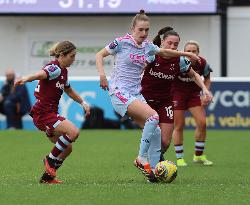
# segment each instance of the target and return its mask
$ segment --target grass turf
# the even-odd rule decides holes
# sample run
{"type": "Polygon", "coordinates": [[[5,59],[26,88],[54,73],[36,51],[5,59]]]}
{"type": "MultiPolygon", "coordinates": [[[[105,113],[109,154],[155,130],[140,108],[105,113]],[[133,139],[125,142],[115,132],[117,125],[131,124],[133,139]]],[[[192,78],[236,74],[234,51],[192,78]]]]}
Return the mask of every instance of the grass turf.
{"type": "MultiPolygon", "coordinates": [[[[51,149],[52,145],[41,132],[31,131],[0,131],[0,204],[23,204],[27,205],[32,204],[92,204],[108,205],[116,204],[192,204],[250,204],[250,175],[249,146],[250,142],[249,131],[208,131],[207,149],[205,153],[215,164],[211,167],[192,164],[192,157],[194,148],[193,131],[185,131],[185,158],[189,166],[178,168],[178,177],[172,184],[148,184],[140,172],[134,167],[132,163],[138,152],[140,137],[140,131],[94,130],[84,130],[73,147],[73,152],[58,172],[58,178],[64,180],[64,184],[58,185],[45,185],[37,183],[43,171],[42,159],[51,149]]],[[[169,160],[176,161],[172,145],[165,156],[169,160]]]]}

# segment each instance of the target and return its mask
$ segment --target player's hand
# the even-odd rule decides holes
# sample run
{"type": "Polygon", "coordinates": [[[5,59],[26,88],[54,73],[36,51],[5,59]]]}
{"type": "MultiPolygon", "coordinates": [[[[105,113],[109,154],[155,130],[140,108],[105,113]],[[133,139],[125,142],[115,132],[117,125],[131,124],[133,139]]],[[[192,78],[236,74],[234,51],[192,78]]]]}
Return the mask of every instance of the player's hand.
{"type": "Polygon", "coordinates": [[[206,89],[207,90],[203,90],[201,94],[201,105],[205,106],[209,104],[211,101],[212,103],[213,97],[213,96],[211,92],[206,89]]]}
{"type": "Polygon", "coordinates": [[[195,54],[191,52],[189,52],[189,60],[193,63],[199,62],[198,63],[200,64],[201,63],[201,59],[199,58],[200,57],[195,54]]]}
{"type": "Polygon", "coordinates": [[[85,118],[89,116],[90,114],[90,107],[84,100],[81,104],[82,106],[85,111],[85,118]]]}
{"type": "Polygon", "coordinates": [[[27,81],[23,78],[19,78],[15,80],[14,84],[13,91],[15,91],[17,86],[20,85],[24,85],[26,82],[27,81]]]}
{"type": "Polygon", "coordinates": [[[108,82],[106,76],[104,75],[100,75],[100,87],[104,90],[109,90],[108,86],[108,82]]]}
{"type": "Polygon", "coordinates": [[[24,78],[20,78],[16,80],[15,79],[14,86],[14,91],[15,89],[18,85],[22,85],[26,83],[24,82],[26,82],[24,78]]]}

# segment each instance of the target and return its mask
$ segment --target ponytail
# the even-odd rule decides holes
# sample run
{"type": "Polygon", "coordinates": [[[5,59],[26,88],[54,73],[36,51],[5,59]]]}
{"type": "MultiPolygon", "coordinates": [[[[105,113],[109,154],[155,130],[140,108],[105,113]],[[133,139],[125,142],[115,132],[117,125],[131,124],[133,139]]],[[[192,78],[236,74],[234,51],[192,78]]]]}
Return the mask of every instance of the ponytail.
{"type": "Polygon", "coordinates": [[[58,42],[54,44],[49,50],[49,55],[52,56],[58,56],[58,53],[56,53],[56,49],[60,42],[58,42]]]}
{"type": "Polygon", "coordinates": [[[153,40],[153,44],[157,45],[159,48],[161,44],[161,35],[162,35],[170,31],[173,31],[173,28],[168,26],[166,27],[165,27],[159,30],[157,36],[155,36],[153,40]]]}

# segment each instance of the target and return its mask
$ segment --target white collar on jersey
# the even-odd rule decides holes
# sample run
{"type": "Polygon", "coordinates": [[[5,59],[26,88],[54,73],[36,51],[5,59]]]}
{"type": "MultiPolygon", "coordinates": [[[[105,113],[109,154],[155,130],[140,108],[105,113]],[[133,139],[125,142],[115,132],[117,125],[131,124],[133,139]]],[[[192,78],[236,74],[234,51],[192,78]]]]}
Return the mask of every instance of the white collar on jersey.
{"type": "Polygon", "coordinates": [[[146,41],[147,43],[147,39],[146,39],[139,45],[136,41],[131,34],[127,33],[127,34],[138,48],[142,48],[144,45],[146,41]]]}

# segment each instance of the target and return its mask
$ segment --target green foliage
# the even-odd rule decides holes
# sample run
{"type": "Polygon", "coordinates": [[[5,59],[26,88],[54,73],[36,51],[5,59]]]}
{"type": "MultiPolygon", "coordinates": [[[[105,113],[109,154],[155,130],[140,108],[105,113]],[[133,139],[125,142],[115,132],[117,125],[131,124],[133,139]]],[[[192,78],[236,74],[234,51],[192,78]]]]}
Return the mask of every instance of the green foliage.
{"type": "MultiPolygon", "coordinates": [[[[38,183],[39,178],[43,171],[42,159],[51,149],[52,145],[41,132],[15,131],[0,131],[0,204],[23,204],[27,205],[32,204],[75,204],[107,205],[144,204],[227,204],[250,204],[249,150],[250,138],[248,131],[209,131],[205,154],[214,162],[214,166],[206,167],[192,163],[192,158],[194,147],[193,131],[185,131],[185,159],[189,166],[178,168],[178,177],[172,184],[148,184],[142,175],[133,165],[133,161],[138,152],[141,131],[83,130],[77,142],[73,146],[73,152],[58,172],[58,178],[64,180],[64,185],[42,185],[38,183]]],[[[171,161],[175,161],[175,155],[172,145],[165,157],[171,161]]]]}

